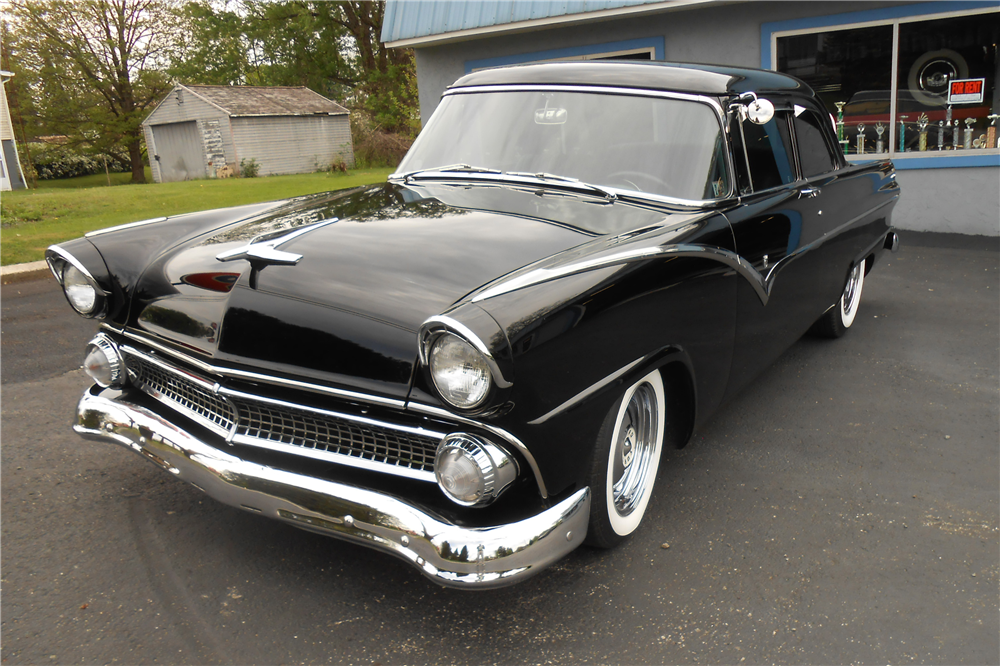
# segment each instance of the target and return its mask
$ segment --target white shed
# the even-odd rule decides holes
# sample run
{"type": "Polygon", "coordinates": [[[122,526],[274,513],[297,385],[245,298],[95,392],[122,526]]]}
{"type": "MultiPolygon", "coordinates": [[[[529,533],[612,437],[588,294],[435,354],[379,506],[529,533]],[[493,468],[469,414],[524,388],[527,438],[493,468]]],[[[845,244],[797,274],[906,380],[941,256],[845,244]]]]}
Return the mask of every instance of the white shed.
{"type": "Polygon", "coordinates": [[[187,85],[177,84],[143,122],[143,126],[154,182],[165,182],[236,175],[242,160],[256,160],[260,175],[270,175],[313,172],[343,162],[347,167],[354,164],[352,139],[347,109],[305,87],[274,87],[187,85]]]}

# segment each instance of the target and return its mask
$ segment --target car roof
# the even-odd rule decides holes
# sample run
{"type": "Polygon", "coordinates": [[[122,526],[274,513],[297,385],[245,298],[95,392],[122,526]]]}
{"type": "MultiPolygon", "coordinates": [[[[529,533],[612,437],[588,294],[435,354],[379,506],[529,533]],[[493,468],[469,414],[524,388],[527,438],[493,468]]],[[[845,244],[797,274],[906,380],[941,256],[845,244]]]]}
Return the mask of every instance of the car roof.
{"type": "Polygon", "coordinates": [[[748,91],[761,92],[794,93],[811,97],[815,95],[808,85],[794,77],[767,70],[687,63],[627,61],[574,61],[530,64],[487,69],[468,74],[457,80],[449,89],[477,86],[512,85],[572,85],[638,88],[723,96],[740,94],[748,91]]]}

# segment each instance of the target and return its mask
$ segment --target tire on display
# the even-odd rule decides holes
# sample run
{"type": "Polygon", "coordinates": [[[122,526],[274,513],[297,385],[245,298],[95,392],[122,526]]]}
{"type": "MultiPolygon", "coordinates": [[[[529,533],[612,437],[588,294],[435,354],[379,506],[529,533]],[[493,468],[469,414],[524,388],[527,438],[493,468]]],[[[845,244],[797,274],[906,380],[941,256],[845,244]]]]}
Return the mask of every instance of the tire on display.
{"type": "Polygon", "coordinates": [[[822,337],[837,338],[843,336],[853,323],[856,317],[862,294],[865,274],[865,261],[863,260],[854,266],[849,275],[842,295],[838,302],[825,313],[813,326],[809,331],[822,337]]]}
{"type": "Polygon", "coordinates": [[[654,487],[662,451],[665,428],[665,403],[663,382],[658,370],[654,370],[627,389],[609,412],[599,432],[588,481],[592,494],[591,514],[586,543],[603,548],[609,548],[621,542],[637,529],[644,515],[654,487]]]}

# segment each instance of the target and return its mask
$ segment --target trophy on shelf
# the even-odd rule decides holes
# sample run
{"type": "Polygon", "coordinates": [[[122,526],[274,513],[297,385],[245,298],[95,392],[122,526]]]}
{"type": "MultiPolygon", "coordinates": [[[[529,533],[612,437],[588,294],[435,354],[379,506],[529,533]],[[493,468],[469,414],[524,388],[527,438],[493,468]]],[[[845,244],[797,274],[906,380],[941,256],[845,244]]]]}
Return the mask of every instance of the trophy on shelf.
{"type": "Polygon", "coordinates": [[[939,128],[938,135],[937,148],[939,151],[943,150],[944,138],[944,131],[945,121],[939,121],[938,124],[939,128]]]}
{"type": "Polygon", "coordinates": [[[960,133],[960,122],[958,119],[954,119],[953,142],[953,149],[957,150],[961,149],[960,133]]]}
{"type": "Polygon", "coordinates": [[[835,106],[837,107],[838,117],[836,127],[837,125],[837,131],[838,143],[842,146],[844,154],[848,154],[848,141],[845,135],[845,125],[843,119],[843,108],[846,104],[846,102],[835,102],[835,106]]]}
{"type": "Polygon", "coordinates": [[[926,113],[921,113],[917,120],[920,132],[919,135],[919,151],[927,151],[927,142],[928,136],[927,127],[929,123],[929,119],[926,113]]]}
{"type": "Polygon", "coordinates": [[[906,125],[905,120],[910,116],[906,115],[899,115],[900,123],[899,146],[899,152],[905,152],[905,135],[906,125]]]}
{"type": "Polygon", "coordinates": [[[970,149],[974,146],[972,144],[973,130],[972,128],[975,123],[975,118],[966,118],[965,121],[966,128],[964,131],[964,136],[963,147],[966,149],[970,149]]]}
{"type": "Polygon", "coordinates": [[[877,135],[876,150],[875,152],[880,154],[885,152],[883,143],[882,136],[886,128],[884,124],[880,121],[875,125],[875,130],[877,135]]]}
{"type": "Polygon", "coordinates": [[[998,147],[996,125],[997,119],[1000,119],[1000,114],[992,114],[987,117],[992,121],[990,125],[987,129],[986,138],[986,143],[985,148],[993,148],[998,147]]]}
{"type": "Polygon", "coordinates": [[[862,122],[857,125],[858,132],[857,143],[857,154],[861,155],[865,153],[864,144],[864,138],[865,126],[862,122]]]}

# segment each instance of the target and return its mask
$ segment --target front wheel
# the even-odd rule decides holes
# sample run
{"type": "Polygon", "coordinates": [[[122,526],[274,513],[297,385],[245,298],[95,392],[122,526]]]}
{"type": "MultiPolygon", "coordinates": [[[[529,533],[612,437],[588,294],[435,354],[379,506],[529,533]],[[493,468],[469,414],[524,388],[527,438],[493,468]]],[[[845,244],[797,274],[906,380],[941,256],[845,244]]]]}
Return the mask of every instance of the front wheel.
{"type": "Polygon", "coordinates": [[[603,548],[609,548],[621,542],[637,529],[645,513],[657,475],[665,429],[665,400],[662,379],[658,371],[654,370],[627,389],[621,398],[610,410],[599,433],[588,481],[592,492],[591,514],[586,543],[603,548]]]}
{"type": "Polygon", "coordinates": [[[843,336],[853,323],[857,313],[863,289],[865,262],[863,260],[854,266],[849,276],[842,295],[837,304],[830,308],[811,328],[810,332],[823,337],[836,338],[843,336]]]}

